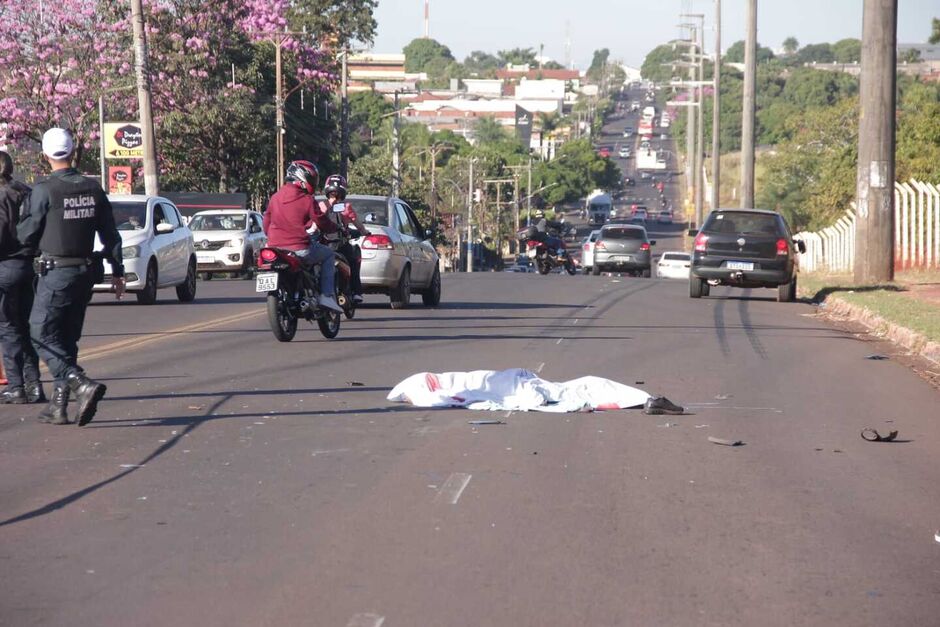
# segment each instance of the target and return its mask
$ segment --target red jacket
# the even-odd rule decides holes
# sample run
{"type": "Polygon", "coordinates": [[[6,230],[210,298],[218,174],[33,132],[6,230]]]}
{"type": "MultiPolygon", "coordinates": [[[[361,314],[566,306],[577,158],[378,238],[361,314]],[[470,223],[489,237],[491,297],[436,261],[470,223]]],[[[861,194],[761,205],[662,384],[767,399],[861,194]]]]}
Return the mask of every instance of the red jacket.
{"type": "MultiPolygon", "coordinates": [[[[338,227],[332,216],[332,209],[327,201],[318,201],[314,209],[314,221],[317,225],[318,230],[322,233],[332,233],[337,231],[338,227]]],[[[357,216],[350,203],[346,202],[344,211],[340,214],[344,224],[348,225],[356,220],[357,216]]]]}
{"type": "Polygon", "coordinates": [[[307,231],[315,221],[315,206],[316,202],[313,196],[306,193],[292,183],[285,183],[271,198],[263,218],[263,225],[264,231],[268,238],[268,246],[293,250],[300,250],[308,248],[310,244],[310,236],[307,231]]]}

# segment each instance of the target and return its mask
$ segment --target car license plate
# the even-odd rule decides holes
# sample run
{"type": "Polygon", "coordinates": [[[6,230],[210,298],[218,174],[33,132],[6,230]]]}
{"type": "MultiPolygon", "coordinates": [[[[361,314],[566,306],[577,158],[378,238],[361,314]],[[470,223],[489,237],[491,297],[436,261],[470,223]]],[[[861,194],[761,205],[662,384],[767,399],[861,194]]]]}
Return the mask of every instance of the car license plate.
{"type": "Polygon", "coordinates": [[[527,251],[527,253],[528,257],[533,258],[537,257],[537,248],[533,248],[527,251]]]}
{"type": "Polygon", "coordinates": [[[753,271],[754,267],[754,264],[749,262],[730,261],[725,264],[728,269],[749,271],[753,271]]]}
{"type": "Polygon", "coordinates": [[[613,258],[617,261],[632,261],[633,257],[630,255],[618,255],[613,258]]]}
{"type": "Polygon", "coordinates": [[[256,292],[269,292],[277,289],[278,279],[278,273],[262,273],[257,275],[256,280],[256,292]]]}
{"type": "Polygon", "coordinates": [[[215,262],[213,256],[209,255],[197,255],[197,263],[201,263],[203,264],[215,262]]]}

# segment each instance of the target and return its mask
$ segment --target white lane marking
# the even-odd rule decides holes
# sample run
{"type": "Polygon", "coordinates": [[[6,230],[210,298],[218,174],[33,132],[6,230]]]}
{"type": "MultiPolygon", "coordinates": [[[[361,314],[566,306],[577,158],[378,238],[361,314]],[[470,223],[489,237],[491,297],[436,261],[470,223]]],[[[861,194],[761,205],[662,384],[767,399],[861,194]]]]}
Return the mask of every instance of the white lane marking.
{"type": "Polygon", "coordinates": [[[729,410],[762,411],[771,411],[779,413],[783,413],[782,409],[771,407],[752,407],[730,406],[712,406],[709,404],[699,404],[687,403],[686,407],[693,407],[702,410],[729,410]]]}
{"type": "Polygon", "coordinates": [[[340,448],[336,449],[317,449],[311,452],[311,456],[315,457],[315,456],[328,454],[335,453],[339,453],[348,452],[352,449],[348,448],[340,448]]]}
{"type": "Polygon", "coordinates": [[[538,367],[535,372],[538,374],[540,374],[545,365],[545,362],[542,362],[538,367]]]}
{"type": "Polygon", "coordinates": [[[465,488],[466,488],[471,479],[472,475],[467,473],[452,473],[444,483],[434,500],[447,502],[452,505],[456,504],[465,488]]]}
{"type": "Polygon", "coordinates": [[[377,614],[369,613],[358,613],[353,616],[347,624],[347,627],[380,627],[384,624],[385,617],[377,614]]]}
{"type": "Polygon", "coordinates": [[[560,338],[556,343],[556,345],[560,345],[564,340],[566,338],[560,338]]]}
{"type": "Polygon", "coordinates": [[[578,324],[579,320],[580,319],[576,319],[571,323],[574,325],[578,324]]]}

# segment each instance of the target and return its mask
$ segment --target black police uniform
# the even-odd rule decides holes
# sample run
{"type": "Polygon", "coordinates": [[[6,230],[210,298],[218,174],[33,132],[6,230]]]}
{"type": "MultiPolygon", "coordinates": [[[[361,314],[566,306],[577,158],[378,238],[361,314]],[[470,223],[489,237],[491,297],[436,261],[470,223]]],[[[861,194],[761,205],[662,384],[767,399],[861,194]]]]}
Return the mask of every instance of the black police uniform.
{"type": "Polygon", "coordinates": [[[29,212],[24,215],[17,229],[19,239],[24,245],[38,247],[40,254],[40,272],[35,301],[29,321],[32,340],[39,355],[47,365],[56,382],[52,402],[46,412],[40,414],[40,420],[60,424],[67,420],[65,409],[70,391],[79,405],[75,421],[81,426],[90,421],[96,410],[97,403],[104,394],[105,386],[88,378],[77,364],[78,344],[82,331],[87,304],[90,299],[95,279],[93,268],[94,237],[97,233],[104,246],[104,256],[110,260],[114,277],[123,277],[122,241],[116,228],[111,204],[97,182],[81,175],[74,168],[55,170],[51,176],[35,185],[30,196],[29,212]]]}
{"type": "Polygon", "coordinates": [[[29,194],[31,188],[17,181],[7,181],[0,179],[0,348],[8,381],[7,389],[0,393],[0,404],[9,403],[42,402],[45,398],[40,382],[37,354],[30,340],[28,321],[33,301],[33,258],[36,252],[24,246],[17,239],[16,226],[20,219],[21,207],[29,194]]]}

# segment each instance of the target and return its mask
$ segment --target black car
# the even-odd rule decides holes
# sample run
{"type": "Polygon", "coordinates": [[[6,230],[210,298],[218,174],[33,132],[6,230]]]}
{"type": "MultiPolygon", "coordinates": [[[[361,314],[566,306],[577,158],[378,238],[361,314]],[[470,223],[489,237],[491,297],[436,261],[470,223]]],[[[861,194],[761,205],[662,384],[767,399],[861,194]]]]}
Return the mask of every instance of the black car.
{"type": "Polygon", "coordinates": [[[699,232],[689,231],[695,237],[690,274],[690,297],[697,298],[708,295],[710,283],[745,288],[777,288],[779,302],[789,302],[795,300],[797,284],[797,253],[806,250],[802,241],[794,241],[785,219],[777,212],[749,209],[720,209],[710,213],[699,232]]]}
{"type": "Polygon", "coordinates": [[[603,227],[595,241],[592,274],[596,276],[605,271],[626,271],[648,278],[651,274],[651,245],[655,245],[655,241],[648,238],[647,231],[643,226],[628,224],[608,224],[603,227]]]}

